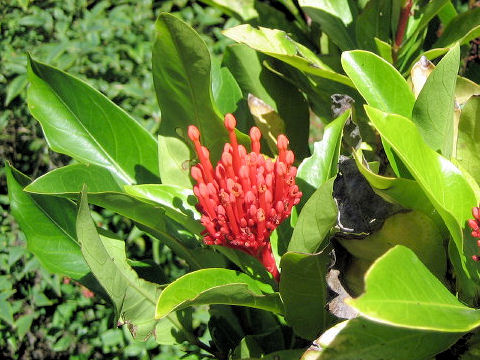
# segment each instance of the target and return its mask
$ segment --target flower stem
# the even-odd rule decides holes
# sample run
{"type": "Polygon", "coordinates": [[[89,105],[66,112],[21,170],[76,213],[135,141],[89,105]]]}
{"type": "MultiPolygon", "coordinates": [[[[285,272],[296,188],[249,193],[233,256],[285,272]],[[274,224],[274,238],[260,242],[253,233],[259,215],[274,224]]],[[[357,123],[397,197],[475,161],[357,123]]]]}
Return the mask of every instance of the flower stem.
{"type": "Polygon", "coordinates": [[[273,276],[277,283],[280,281],[280,274],[277,267],[272,251],[270,243],[268,242],[267,246],[264,247],[260,255],[261,256],[260,260],[265,267],[273,276]]]}
{"type": "Polygon", "coordinates": [[[413,5],[413,0],[407,0],[404,5],[401,11],[398,24],[394,47],[393,48],[393,54],[395,61],[397,57],[399,49],[403,41],[405,33],[409,18],[411,14],[411,9],[413,5]]]}

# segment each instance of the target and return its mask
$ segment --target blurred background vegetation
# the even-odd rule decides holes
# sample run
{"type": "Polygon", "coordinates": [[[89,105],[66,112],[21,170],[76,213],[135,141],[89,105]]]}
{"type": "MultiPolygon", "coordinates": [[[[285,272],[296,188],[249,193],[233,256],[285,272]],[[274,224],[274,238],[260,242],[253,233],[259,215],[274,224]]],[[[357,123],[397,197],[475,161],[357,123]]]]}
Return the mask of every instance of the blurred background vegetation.
{"type": "MultiPolygon", "coordinates": [[[[150,0],[61,0],[0,0],[0,132],[0,159],[11,161],[21,171],[34,178],[69,162],[69,158],[49,151],[39,125],[29,113],[26,102],[26,53],[30,52],[34,58],[57,67],[83,79],[107,96],[154,134],[159,124],[160,115],[154,91],[151,70],[151,52],[154,22],[159,12],[166,11],[174,13],[194,27],[204,38],[214,57],[220,55],[229,41],[219,33],[225,27],[237,24],[236,20],[228,19],[218,10],[193,1],[181,0],[154,1],[150,0]]],[[[128,358],[163,359],[180,358],[185,353],[168,346],[158,346],[152,337],[147,343],[135,343],[126,329],[112,327],[113,309],[85,289],[67,279],[49,274],[27,250],[24,236],[9,213],[3,166],[1,162],[0,177],[0,358],[37,359],[124,359],[128,358]]],[[[152,258],[166,270],[167,281],[183,274],[183,265],[165,248],[158,244],[152,248],[152,241],[122,218],[107,211],[98,209],[95,220],[127,239],[128,251],[138,258],[152,258]]],[[[184,347],[188,358],[198,358],[198,349],[184,347]]]]}

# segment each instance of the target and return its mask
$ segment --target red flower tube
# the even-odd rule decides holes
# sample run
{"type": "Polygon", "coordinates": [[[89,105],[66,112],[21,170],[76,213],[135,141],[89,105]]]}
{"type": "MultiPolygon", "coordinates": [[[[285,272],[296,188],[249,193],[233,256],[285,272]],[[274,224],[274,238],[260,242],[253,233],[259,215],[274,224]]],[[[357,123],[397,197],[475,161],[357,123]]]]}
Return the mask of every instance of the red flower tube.
{"type": "Polygon", "coordinates": [[[204,227],[204,242],[208,245],[220,245],[241,250],[257,258],[274,277],[278,281],[280,275],[273,256],[269,239],[271,233],[282,221],[290,215],[292,207],[299,203],[302,194],[295,183],[297,168],[293,166],[294,154],[288,148],[289,140],[283,135],[278,136],[277,145],[279,154],[275,162],[260,153],[260,131],[256,126],[250,129],[251,152],[247,153],[246,147],[238,144],[235,132],[236,120],[232,114],[226,114],[224,124],[229,133],[230,142],[225,144],[221,158],[214,169],[211,163],[208,149],[200,144],[200,131],[192,124],[188,129],[188,135],[195,147],[199,163],[191,168],[191,176],[197,183],[193,189],[198,201],[197,209],[202,213],[201,222],[204,227]]]}
{"type": "MultiPolygon", "coordinates": [[[[479,246],[480,247],[480,208],[475,206],[472,210],[472,212],[474,219],[470,219],[468,222],[469,227],[472,229],[471,235],[479,240],[477,240],[477,246],[479,246]]],[[[478,255],[473,255],[472,258],[475,261],[480,261],[480,256],[478,255]]]]}

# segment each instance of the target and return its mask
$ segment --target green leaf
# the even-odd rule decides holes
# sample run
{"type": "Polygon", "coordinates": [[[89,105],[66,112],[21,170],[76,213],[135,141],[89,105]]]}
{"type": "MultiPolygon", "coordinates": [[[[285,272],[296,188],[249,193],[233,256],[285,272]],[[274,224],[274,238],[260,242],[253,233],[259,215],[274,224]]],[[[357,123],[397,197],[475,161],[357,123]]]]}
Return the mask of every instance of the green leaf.
{"type": "Polygon", "coordinates": [[[177,186],[158,184],[148,185],[130,186],[116,183],[118,179],[107,169],[93,165],[73,164],[54,170],[40,177],[24,189],[30,193],[60,196],[76,200],[84,184],[88,186],[89,202],[116,212],[146,226],[159,230],[164,227],[164,215],[176,221],[193,233],[198,233],[203,229],[198,221],[199,215],[193,205],[195,200],[191,191],[177,186]]]}
{"type": "Polygon", "coordinates": [[[0,295],[0,320],[4,321],[9,325],[13,327],[14,325],[14,320],[13,316],[14,314],[11,303],[8,298],[13,294],[10,292],[1,292],[0,295]]]}
{"type": "Polygon", "coordinates": [[[8,106],[12,100],[14,100],[25,88],[28,82],[26,74],[21,74],[14,78],[8,85],[6,89],[6,94],[5,99],[4,106],[8,106]]]}
{"type": "Polygon", "coordinates": [[[157,319],[161,319],[173,311],[180,310],[193,305],[212,304],[220,304],[246,306],[265,310],[280,314],[283,314],[283,305],[278,293],[274,293],[272,288],[268,285],[253,279],[245,274],[231,270],[215,268],[200,270],[186,274],[167,286],[163,291],[158,299],[155,316],[157,319]]]}
{"type": "Polygon", "coordinates": [[[125,244],[123,240],[99,235],[90,214],[86,193],[82,192],[76,225],[78,237],[82,253],[91,270],[108,295],[115,306],[116,316],[122,322],[126,322],[134,338],[146,339],[152,334],[155,324],[154,316],[156,299],[160,292],[158,286],[139,278],[137,274],[128,264],[125,251],[125,244]]]}
{"type": "Polygon", "coordinates": [[[474,97],[471,97],[462,110],[458,127],[458,137],[456,151],[456,158],[460,165],[468,171],[479,184],[480,182],[480,132],[478,127],[480,122],[480,99],[479,95],[474,97]]]}
{"type": "Polygon", "coordinates": [[[413,109],[412,118],[415,123],[418,127],[426,143],[435,151],[440,150],[443,155],[448,158],[451,156],[453,150],[454,134],[454,108],[456,81],[459,66],[460,54],[460,49],[458,45],[451,49],[439,63],[428,77],[416,101],[413,109]]]}
{"type": "Polygon", "coordinates": [[[459,76],[457,78],[455,94],[455,99],[458,104],[461,105],[465,104],[472,96],[480,96],[480,86],[469,79],[459,76]]]}
{"type": "Polygon", "coordinates": [[[150,185],[128,185],[124,187],[125,191],[129,194],[157,206],[161,206],[165,211],[165,215],[179,223],[194,234],[199,233],[204,229],[198,220],[200,219],[200,215],[195,207],[197,201],[192,190],[173,185],[155,184],[150,185]]]}
{"type": "Polygon", "coordinates": [[[23,187],[30,183],[30,179],[6,163],[5,169],[7,180],[11,211],[27,238],[27,247],[39,259],[43,266],[51,272],[66,275],[78,281],[85,277],[90,271],[82,256],[77,240],[75,226],[76,209],[75,204],[68,200],[39,195],[33,195],[23,192],[23,187]]]}
{"type": "Polygon", "coordinates": [[[243,251],[223,246],[212,245],[212,247],[222,254],[241,269],[244,272],[251,277],[262,282],[271,285],[274,289],[277,285],[274,280],[272,275],[264,266],[259,260],[243,251]]]}
{"type": "Polygon", "coordinates": [[[353,20],[352,12],[348,0],[299,0],[299,4],[302,8],[307,7],[313,7],[319,9],[339,18],[343,22],[345,26],[349,25],[353,20]]]}
{"type": "Polygon", "coordinates": [[[364,9],[358,17],[356,22],[355,31],[357,42],[360,48],[371,51],[377,51],[376,38],[382,41],[386,41],[391,38],[390,33],[391,29],[390,24],[391,22],[392,0],[370,0],[364,9]]]}
{"type": "Polygon", "coordinates": [[[452,47],[457,41],[461,45],[466,44],[480,35],[480,8],[475,8],[460,14],[453,19],[444,30],[442,34],[433,47],[452,47]]]}
{"type": "Polygon", "coordinates": [[[425,29],[430,22],[444,7],[451,0],[432,0],[434,1],[429,1],[426,5],[421,7],[415,12],[415,16],[411,16],[408,22],[407,27],[405,34],[405,38],[408,41],[403,43],[402,50],[407,50],[417,38],[418,34],[425,29]]]}
{"type": "MultiPolygon", "coordinates": [[[[201,38],[191,27],[181,20],[170,14],[162,13],[157,20],[155,27],[156,35],[153,50],[153,78],[158,101],[162,114],[162,120],[160,126],[159,151],[160,155],[159,160],[162,183],[190,187],[191,183],[187,164],[193,157],[187,137],[187,126],[196,125],[201,133],[201,141],[210,151],[210,157],[214,163],[219,158],[224,144],[228,139],[228,133],[224,127],[222,118],[214,103],[211,84],[211,62],[209,53],[205,43],[201,38]]],[[[237,132],[240,143],[249,144],[248,137],[237,132]]]]}
{"type": "Polygon", "coordinates": [[[26,314],[16,319],[15,324],[17,335],[19,339],[22,339],[30,329],[31,326],[34,319],[34,314],[26,314]]]}
{"type": "Polygon", "coordinates": [[[244,21],[247,21],[258,17],[258,13],[255,7],[255,0],[201,0],[207,4],[219,8],[227,14],[234,16],[244,21]]]}
{"type": "Polygon", "coordinates": [[[335,178],[332,178],[321,185],[310,198],[302,209],[296,224],[288,247],[288,251],[308,253],[313,253],[325,246],[325,238],[336,223],[338,210],[335,202],[332,196],[333,186],[335,178]]]}
{"type": "Polygon", "coordinates": [[[340,244],[354,257],[370,261],[374,261],[395,245],[403,245],[414,251],[419,258],[438,279],[443,280],[445,276],[447,263],[444,242],[445,237],[439,230],[435,223],[423,213],[416,211],[404,213],[398,213],[386,219],[385,222],[380,230],[360,240],[352,239],[339,239],[340,244]]]}
{"type": "Polygon", "coordinates": [[[53,170],[39,177],[26,187],[25,191],[34,193],[47,194],[56,194],[69,193],[74,194],[74,198],[77,199],[78,195],[81,191],[83,184],[87,184],[89,193],[116,192],[123,192],[123,186],[127,184],[120,178],[116,176],[114,172],[104,167],[91,164],[73,164],[58,168],[53,170]]]}
{"type": "Polygon", "coordinates": [[[366,275],[366,293],[358,298],[348,300],[349,305],[353,307],[369,319],[387,324],[404,327],[445,332],[468,332],[480,325],[480,311],[463,305],[455,296],[451,294],[437,278],[433,275],[429,271],[411,250],[403,246],[398,245],[379,258],[369,270],[366,275]]]}
{"type": "Polygon", "coordinates": [[[406,71],[403,70],[403,67],[400,67],[401,71],[405,77],[411,76],[411,72],[413,67],[419,62],[422,56],[424,56],[429,60],[433,60],[447,53],[450,49],[448,48],[434,48],[421,53],[410,63],[406,71]]]}
{"type": "Polygon", "coordinates": [[[238,104],[242,99],[243,95],[241,90],[231,72],[227,67],[216,67],[214,66],[212,70],[212,90],[216,105],[221,113],[234,113],[237,109],[238,104]]]}
{"type": "Polygon", "coordinates": [[[318,336],[326,327],[327,317],[326,306],[327,291],[326,276],[327,266],[330,262],[330,257],[325,254],[305,254],[288,252],[282,256],[281,265],[280,294],[284,303],[286,320],[298,336],[307,339],[312,340],[318,336]]]}
{"type": "Polygon", "coordinates": [[[438,214],[430,201],[416,181],[402,178],[394,178],[381,176],[374,173],[362,162],[361,157],[362,159],[361,151],[359,151],[354,153],[354,157],[360,172],[370,184],[374,191],[388,201],[394,203],[396,203],[407,209],[418,210],[424,213],[434,220],[440,228],[444,228],[444,222],[438,214]]]}
{"type": "Polygon", "coordinates": [[[298,185],[303,193],[303,198],[309,199],[314,191],[330,178],[336,175],[338,171],[338,159],[340,152],[342,134],[345,123],[351,114],[351,110],[348,110],[325,127],[322,140],[314,143],[314,150],[312,156],[303,160],[298,169],[296,181],[298,185]]]}
{"type": "Polygon", "coordinates": [[[457,333],[444,333],[394,327],[374,322],[361,318],[357,318],[341,322],[328,330],[316,341],[321,350],[308,350],[302,359],[307,360],[349,360],[353,359],[372,360],[384,359],[397,360],[425,360],[447,349],[457,341],[462,335],[457,333]]]}
{"type": "Polygon", "coordinates": [[[243,43],[260,52],[278,59],[308,74],[326,78],[352,87],[351,81],[345,76],[337,73],[324,63],[310,50],[304,46],[294,41],[283,31],[261,27],[255,28],[248,24],[244,24],[225,30],[222,34],[240,43],[243,43]]]}
{"type": "Polygon", "coordinates": [[[445,27],[458,15],[454,5],[453,5],[451,1],[449,1],[447,5],[444,6],[438,14],[438,16],[444,27],[445,27]]]}
{"type": "Polygon", "coordinates": [[[299,4],[303,10],[315,23],[319,24],[322,31],[326,33],[331,40],[343,51],[353,49],[356,47],[354,41],[350,36],[347,27],[353,20],[352,14],[349,5],[348,0],[299,0],[299,4]]]}
{"type": "Polygon", "coordinates": [[[54,170],[37,179],[24,189],[33,195],[52,195],[77,200],[83,184],[87,184],[89,200],[92,204],[108,209],[133,220],[141,229],[162,241],[180,257],[184,259],[194,269],[198,269],[211,266],[218,263],[215,256],[211,252],[204,254],[203,249],[199,249],[200,243],[195,239],[185,240],[179,236],[171,236],[166,227],[171,218],[194,234],[198,234],[203,228],[198,221],[198,214],[192,205],[193,201],[191,192],[187,189],[166,185],[148,185],[137,187],[126,187],[132,194],[124,193],[111,173],[106,169],[93,165],[74,164],[54,170]]]}
{"type": "Polygon", "coordinates": [[[458,257],[454,264],[461,292],[467,292],[467,297],[473,296],[472,289],[473,284],[466,279],[478,281],[478,271],[470,259],[475,249],[471,246],[464,247],[463,241],[472,242],[468,238],[464,240],[462,231],[467,221],[471,216],[471,210],[477,203],[474,192],[460,170],[450,162],[430,148],[424,141],[418,130],[413,122],[401,116],[384,113],[366,105],[366,111],[370,119],[384,140],[389,144],[406,166],[427,196],[444,221],[455,243],[458,257]]]}
{"type": "Polygon", "coordinates": [[[309,115],[308,104],[301,93],[289,83],[272,72],[265,69],[262,64],[267,57],[242,44],[235,44],[227,48],[224,56],[223,61],[235,78],[242,91],[244,99],[248,99],[250,93],[274,109],[285,123],[286,129],[286,134],[290,141],[290,145],[295,154],[298,159],[302,159],[309,154],[308,143],[309,121],[309,115]]]}
{"type": "Polygon", "coordinates": [[[31,113],[41,124],[50,148],[54,151],[68,155],[83,163],[92,164],[107,168],[124,183],[158,182],[159,178],[156,155],[157,147],[155,139],[133,119],[103,95],[82,81],[57,69],[35,61],[29,57],[28,72],[28,78],[31,84],[28,90],[28,103],[31,113]]]}
{"type": "Polygon", "coordinates": [[[389,63],[377,55],[366,51],[357,50],[342,53],[342,65],[345,71],[368,104],[383,111],[410,117],[415,101],[414,96],[408,84],[399,72],[389,63]]]}
{"type": "Polygon", "coordinates": [[[393,64],[392,50],[392,46],[388,43],[381,40],[377,38],[374,39],[375,43],[376,49],[377,54],[390,63],[393,64]]]}

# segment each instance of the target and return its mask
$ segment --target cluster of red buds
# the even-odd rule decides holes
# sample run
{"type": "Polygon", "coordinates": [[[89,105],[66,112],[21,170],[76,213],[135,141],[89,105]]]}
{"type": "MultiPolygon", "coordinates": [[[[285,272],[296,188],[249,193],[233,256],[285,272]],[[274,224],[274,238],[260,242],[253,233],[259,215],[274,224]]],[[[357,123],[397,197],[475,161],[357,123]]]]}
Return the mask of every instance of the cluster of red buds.
{"type": "Polygon", "coordinates": [[[244,146],[238,144],[235,132],[236,120],[232,114],[226,114],[224,124],[229,134],[230,143],[226,143],[220,160],[214,169],[211,163],[208,149],[200,144],[200,132],[196,126],[189,126],[188,135],[195,147],[199,163],[191,168],[191,176],[197,183],[193,189],[198,201],[197,209],[202,213],[201,222],[204,227],[204,242],[208,245],[220,245],[241,250],[257,258],[278,282],[279,272],[273,257],[269,237],[273,230],[286,218],[290,215],[292,207],[299,203],[302,194],[295,183],[297,168],[293,166],[294,158],[293,152],[287,149],[289,142],[285,135],[279,135],[277,140],[278,156],[274,162],[260,153],[260,131],[256,126],[250,129],[251,149],[249,154],[244,146]]]}
{"type": "MultiPolygon", "coordinates": [[[[479,240],[477,240],[477,244],[479,248],[480,247],[480,208],[478,207],[473,207],[472,212],[474,219],[470,219],[468,222],[469,227],[472,229],[471,235],[479,240]]],[[[472,255],[472,259],[475,261],[480,261],[480,256],[478,255],[472,255]]]]}

